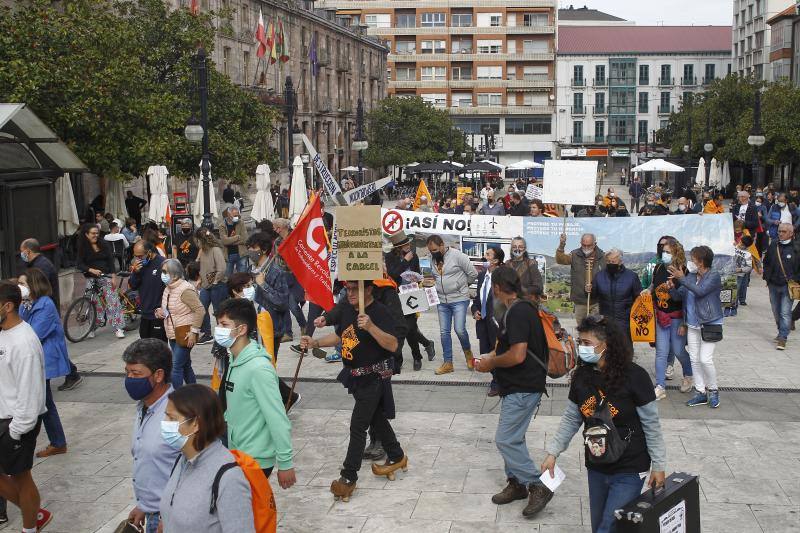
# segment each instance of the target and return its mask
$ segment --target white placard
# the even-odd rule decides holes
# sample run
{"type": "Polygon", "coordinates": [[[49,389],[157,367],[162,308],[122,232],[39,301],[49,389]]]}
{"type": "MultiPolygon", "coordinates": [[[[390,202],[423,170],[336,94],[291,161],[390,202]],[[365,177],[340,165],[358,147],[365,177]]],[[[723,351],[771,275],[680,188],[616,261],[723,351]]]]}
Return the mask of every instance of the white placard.
{"type": "Polygon", "coordinates": [[[544,203],[583,205],[594,205],[597,173],[597,161],[549,160],[545,160],[543,198],[544,203]]]}
{"type": "Polygon", "coordinates": [[[399,286],[399,294],[402,295],[409,292],[415,291],[420,289],[419,284],[417,283],[411,283],[407,284],[404,284],[399,286]]]}
{"type": "Polygon", "coordinates": [[[686,533],[686,505],[685,500],[681,500],[681,501],[664,514],[660,515],[659,520],[659,533],[686,533]]]}
{"type": "Polygon", "coordinates": [[[525,196],[528,200],[539,199],[540,201],[543,197],[543,189],[538,186],[533,184],[529,184],[526,189],[525,196]]]}
{"type": "Polygon", "coordinates": [[[428,299],[424,290],[422,289],[418,289],[406,292],[400,295],[400,299],[402,307],[403,313],[405,315],[426,311],[429,307],[428,299]]]}
{"type": "Polygon", "coordinates": [[[430,306],[439,305],[440,301],[435,287],[427,287],[424,289],[427,297],[427,300],[430,306]]]}
{"type": "Polygon", "coordinates": [[[552,478],[549,471],[545,471],[541,474],[540,479],[545,486],[553,492],[555,492],[558,487],[564,481],[566,476],[564,471],[557,465],[554,466],[554,475],[552,478]]]}
{"type": "Polygon", "coordinates": [[[395,181],[390,176],[376,181],[366,184],[343,193],[346,201],[351,205],[364,200],[378,190],[382,189],[393,181],[395,181]]]}

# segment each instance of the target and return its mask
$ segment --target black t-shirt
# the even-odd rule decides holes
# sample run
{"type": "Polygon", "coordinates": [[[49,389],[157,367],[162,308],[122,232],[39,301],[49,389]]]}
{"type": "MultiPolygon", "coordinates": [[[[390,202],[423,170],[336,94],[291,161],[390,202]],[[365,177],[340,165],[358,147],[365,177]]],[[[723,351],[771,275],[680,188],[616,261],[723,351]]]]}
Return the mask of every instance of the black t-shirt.
{"type": "MultiPolygon", "coordinates": [[[[625,385],[623,389],[609,394],[608,403],[614,424],[623,439],[628,433],[628,429],[632,430],[629,444],[618,461],[610,465],[597,465],[586,462],[586,467],[605,474],[628,473],[641,473],[649,470],[651,460],[647,449],[646,440],[636,408],[656,400],[652,382],[648,373],[635,363],[631,363],[626,371],[625,385]]],[[[568,396],[570,400],[578,406],[585,421],[593,415],[598,396],[603,397],[606,393],[605,381],[601,372],[593,365],[585,365],[578,368],[573,376],[568,396]]]]}
{"type": "Polygon", "coordinates": [[[173,243],[177,250],[177,259],[185,266],[189,263],[196,260],[198,253],[198,249],[194,241],[192,231],[188,234],[183,234],[183,232],[179,232],[174,235],[173,243]]]}
{"type": "MultiPolygon", "coordinates": [[[[548,351],[545,333],[537,311],[528,301],[520,301],[510,307],[504,318],[505,324],[498,333],[498,345],[496,351],[497,355],[501,355],[507,352],[511,345],[526,342],[528,349],[546,364],[548,351]]],[[[544,367],[532,358],[529,352],[521,364],[512,367],[504,368],[499,367],[495,368],[495,378],[497,382],[500,396],[516,393],[526,393],[545,392],[546,374],[544,367]]]]}
{"type": "MultiPolygon", "coordinates": [[[[341,351],[343,364],[348,367],[358,368],[380,362],[384,360],[393,358],[394,353],[386,350],[368,333],[357,326],[358,308],[347,303],[342,306],[340,319],[335,328],[337,334],[341,339],[342,350],[341,351]]],[[[386,307],[378,301],[374,301],[366,307],[365,311],[375,325],[385,333],[396,336],[396,328],[390,312],[386,307]]]]}
{"type": "Polygon", "coordinates": [[[682,310],[682,302],[673,300],[670,296],[666,282],[670,275],[667,269],[667,266],[662,263],[658,263],[655,268],[653,274],[653,297],[655,310],[659,310],[666,313],[670,313],[682,310]]]}

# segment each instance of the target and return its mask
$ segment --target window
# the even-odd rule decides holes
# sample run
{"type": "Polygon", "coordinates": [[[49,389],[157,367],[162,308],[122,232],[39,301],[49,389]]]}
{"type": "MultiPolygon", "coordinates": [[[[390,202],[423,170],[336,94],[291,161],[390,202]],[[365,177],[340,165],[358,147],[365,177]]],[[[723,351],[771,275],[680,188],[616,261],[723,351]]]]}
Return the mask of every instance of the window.
{"type": "Polygon", "coordinates": [[[473,15],[470,13],[466,14],[451,14],[451,27],[471,27],[473,24],[473,15]]]}
{"type": "Polygon", "coordinates": [[[502,105],[502,95],[499,93],[477,93],[477,106],[497,106],[502,105]]]}
{"type": "Polygon", "coordinates": [[[533,27],[548,26],[548,15],[545,13],[527,13],[523,15],[523,26],[533,27]]]}
{"type": "Polygon", "coordinates": [[[660,92],[660,101],[659,112],[667,112],[670,107],[671,92],[660,92]]]}
{"type": "Polygon", "coordinates": [[[667,128],[669,124],[669,120],[660,120],[660,121],[659,125],[661,130],[663,130],[667,128]]]}
{"type": "Polygon", "coordinates": [[[573,129],[572,142],[576,142],[578,143],[582,142],[583,132],[583,121],[573,121],[573,129]]]}
{"type": "Polygon", "coordinates": [[[477,66],[477,79],[481,80],[484,79],[502,79],[502,66],[477,66]]]}
{"type": "Polygon", "coordinates": [[[250,16],[250,12],[248,3],[243,3],[241,9],[241,24],[242,28],[246,30],[250,30],[250,23],[251,25],[250,16]]]}
{"type": "Polygon", "coordinates": [[[549,52],[549,47],[548,49],[549,44],[547,40],[543,39],[539,39],[535,40],[523,40],[523,53],[534,53],[549,52]]]}
{"type": "Polygon", "coordinates": [[[397,54],[416,54],[416,41],[396,41],[396,50],[397,54]]]}
{"type": "Polygon", "coordinates": [[[672,85],[671,77],[672,79],[671,70],[671,65],[661,65],[661,72],[660,85],[672,85]]]}
{"type": "Polygon", "coordinates": [[[452,68],[452,80],[472,80],[472,66],[458,66],[452,68]]]}
{"type": "Polygon", "coordinates": [[[633,117],[615,117],[609,120],[608,143],[611,144],[629,144],[634,141],[636,124],[633,117]]]}
{"type": "Polygon", "coordinates": [[[636,82],[636,66],[635,59],[610,59],[610,66],[609,85],[618,87],[622,86],[627,87],[635,86],[636,82]]]}
{"type": "Polygon", "coordinates": [[[575,65],[573,68],[573,85],[580,86],[584,85],[583,78],[583,65],[575,65]]]}
{"type": "Polygon", "coordinates": [[[649,93],[645,92],[640,92],[638,98],[638,113],[649,113],[649,93]]]}
{"type": "Polygon", "coordinates": [[[573,93],[573,113],[583,113],[583,93],[573,93]]]}
{"type": "Polygon", "coordinates": [[[523,105],[528,106],[547,106],[549,102],[548,94],[544,92],[525,92],[523,99],[523,105]]]}
{"type": "Polygon", "coordinates": [[[648,139],[648,120],[638,120],[638,142],[646,142],[648,139]]]}
{"type": "Polygon", "coordinates": [[[465,54],[469,53],[473,53],[473,44],[471,39],[465,39],[453,39],[451,42],[451,52],[455,54],[459,53],[463,53],[465,54]]]}
{"type": "Polygon", "coordinates": [[[605,65],[595,65],[595,85],[602,86],[606,85],[606,69],[605,65]]]}
{"type": "Polygon", "coordinates": [[[242,83],[245,85],[249,85],[253,82],[250,78],[250,71],[249,67],[250,59],[250,52],[244,51],[242,58],[242,66],[243,78],[242,83]]]}
{"type": "MultiPolygon", "coordinates": [[[[490,134],[493,133],[497,135],[500,133],[499,123],[499,119],[495,118],[463,118],[455,117],[453,120],[455,126],[463,132],[469,134],[483,134],[482,128],[488,129],[490,134]]],[[[508,124],[508,119],[505,123],[508,124]]]]}
{"type": "Polygon", "coordinates": [[[595,121],[595,142],[603,142],[605,135],[605,121],[595,121]]]}
{"type": "Polygon", "coordinates": [[[444,40],[426,40],[421,42],[421,54],[435,54],[446,53],[446,45],[444,40]]]}
{"type": "Polygon", "coordinates": [[[608,113],[612,115],[629,115],[634,116],[636,112],[636,92],[634,88],[615,87],[611,86],[609,90],[609,96],[608,113]]]}
{"type": "Polygon", "coordinates": [[[639,65],[639,85],[649,85],[649,65],[639,65]]]}
{"type": "Polygon", "coordinates": [[[711,83],[715,78],[715,64],[706,64],[705,67],[705,83],[711,83]]]}
{"type": "Polygon", "coordinates": [[[231,49],[228,47],[223,47],[223,75],[229,76],[230,59],[230,55],[231,49]]]}
{"type": "Polygon", "coordinates": [[[683,70],[683,76],[685,84],[694,84],[694,65],[690,64],[685,64],[683,70]]]}
{"type": "Polygon", "coordinates": [[[500,26],[502,17],[501,13],[477,13],[477,27],[483,27],[500,26]]]}
{"type": "Polygon", "coordinates": [[[595,113],[605,113],[605,96],[606,96],[604,92],[595,93],[595,113]]]}
{"type": "Polygon", "coordinates": [[[396,14],[396,26],[399,28],[414,28],[416,25],[416,15],[412,13],[410,14],[396,14]]]}
{"type": "Polygon", "coordinates": [[[420,95],[424,102],[429,103],[435,107],[443,108],[446,107],[446,94],[442,93],[434,93],[430,94],[422,94],[420,95]]]}
{"type": "Polygon", "coordinates": [[[451,97],[453,107],[471,107],[473,101],[471,93],[453,93],[451,97]]]}
{"type": "Polygon", "coordinates": [[[502,53],[502,40],[477,40],[477,49],[478,53],[483,54],[497,54],[502,53]]]}
{"type": "Polygon", "coordinates": [[[540,66],[523,66],[523,79],[527,81],[540,80],[548,80],[548,68],[545,64],[540,66]]]}
{"type": "Polygon", "coordinates": [[[377,28],[391,28],[391,14],[366,14],[365,17],[365,23],[368,27],[377,28]]]}
{"type": "Polygon", "coordinates": [[[412,67],[395,67],[396,81],[416,81],[416,69],[412,67]]]}
{"type": "Polygon", "coordinates": [[[421,81],[441,81],[446,80],[446,67],[442,66],[443,67],[421,67],[421,81]]]}
{"type": "Polygon", "coordinates": [[[550,116],[534,116],[522,118],[507,118],[505,121],[505,134],[550,135],[551,129],[552,120],[550,116]]]}
{"type": "Polygon", "coordinates": [[[421,27],[445,27],[446,17],[445,13],[421,13],[421,27]]]}

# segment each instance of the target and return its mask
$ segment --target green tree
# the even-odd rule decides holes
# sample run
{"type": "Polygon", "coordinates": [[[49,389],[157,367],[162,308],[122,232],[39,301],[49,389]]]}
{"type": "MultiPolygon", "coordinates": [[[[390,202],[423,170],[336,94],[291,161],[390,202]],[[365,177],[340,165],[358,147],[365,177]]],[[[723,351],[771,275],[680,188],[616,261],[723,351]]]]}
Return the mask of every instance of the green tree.
{"type": "MultiPolygon", "coordinates": [[[[0,101],[25,103],[74,150],[95,174],[116,178],[142,174],[150,164],[165,164],[175,176],[197,175],[201,150],[183,138],[183,127],[197,105],[191,61],[199,43],[212,53],[214,30],[211,14],[193,16],[185,9],[171,10],[163,0],[121,0],[110,2],[84,0],[56,3],[45,0],[18,1],[14,9],[0,8],[0,101]]],[[[209,131],[214,175],[240,182],[250,179],[257,164],[265,161],[275,166],[276,154],[268,145],[279,113],[217,73],[210,62],[209,93],[209,131]]]]}
{"type": "Polygon", "coordinates": [[[460,160],[464,147],[463,136],[454,126],[446,110],[437,109],[419,97],[395,97],[382,100],[367,116],[367,134],[369,146],[365,154],[366,164],[374,168],[408,164],[412,162],[429,162],[446,160],[449,147],[455,152],[453,160],[460,160]]]}

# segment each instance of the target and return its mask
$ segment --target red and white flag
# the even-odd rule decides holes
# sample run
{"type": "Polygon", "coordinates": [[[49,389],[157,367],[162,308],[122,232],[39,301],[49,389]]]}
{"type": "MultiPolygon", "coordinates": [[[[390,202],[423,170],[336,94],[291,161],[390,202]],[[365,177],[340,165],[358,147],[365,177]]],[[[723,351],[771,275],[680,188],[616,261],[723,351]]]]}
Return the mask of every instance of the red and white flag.
{"type": "Polygon", "coordinates": [[[321,209],[319,196],[315,194],[310,199],[306,210],[291,233],[284,240],[279,247],[278,251],[305,291],[308,300],[317,304],[327,311],[334,307],[331,275],[328,261],[329,255],[328,244],[321,209]]]}
{"type": "Polygon", "coordinates": [[[199,0],[191,0],[190,7],[190,11],[193,15],[197,15],[199,12],[199,0]]]}
{"type": "Polygon", "coordinates": [[[260,9],[259,14],[258,24],[255,37],[258,44],[257,55],[258,58],[262,58],[266,54],[267,48],[267,42],[264,22],[262,12],[260,9]]]}

